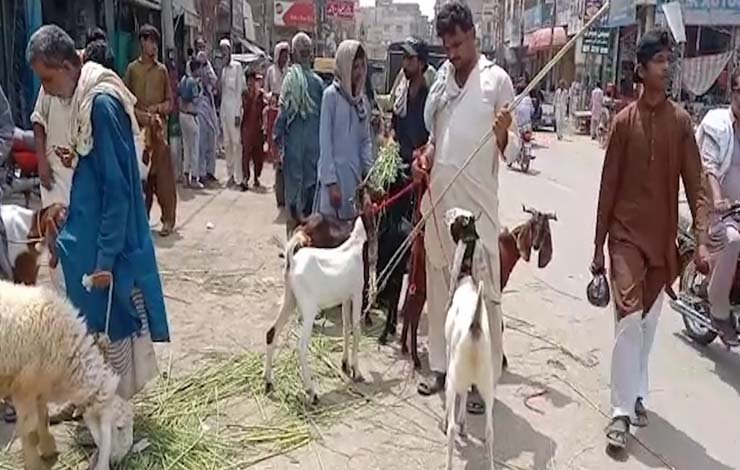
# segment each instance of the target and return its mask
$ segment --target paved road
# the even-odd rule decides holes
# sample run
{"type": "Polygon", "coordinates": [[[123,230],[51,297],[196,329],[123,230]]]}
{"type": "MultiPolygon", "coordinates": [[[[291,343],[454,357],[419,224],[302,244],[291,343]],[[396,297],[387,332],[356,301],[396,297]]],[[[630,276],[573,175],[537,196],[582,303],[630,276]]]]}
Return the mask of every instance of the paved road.
{"type": "MultiPolygon", "coordinates": [[[[503,377],[495,410],[495,450],[499,468],[600,470],[605,469],[632,469],[728,470],[740,467],[740,432],[733,418],[740,415],[740,357],[716,345],[698,350],[683,337],[681,319],[668,308],[664,308],[651,365],[650,426],[631,440],[627,453],[615,460],[604,452],[603,428],[609,408],[608,373],[613,321],[610,310],[590,307],[584,296],[592,247],[595,209],[603,153],[588,139],[573,136],[560,143],[547,133],[537,135],[544,147],[537,149],[532,175],[501,169],[501,220],[510,227],[523,220],[522,203],[558,213],[558,221],[552,225],[555,256],[550,266],[539,271],[534,264],[517,266],[504,298],[504,310],[509,317],[505,343],[512,369],[503,377]]],[[[444,467],[445,441],[439,429],[441,399],[422,399],[413,394],[414,378],[389,355],[382,379],[403,376],[404,382],[392,388],[392,395],[404,401],[385,400],[383,406],[332,430],[316,448],[299,453],[294,461],[278,459],[265,464],[264,468],[437,468],[444,467]]],[[[487,468],[481,443],[482,421],[473,419],[472,442],[457,441],[454,468],[477,469],[487,468]]]]}
{"type": "MultiPolygon", "coordinates": [[[[525,219],[521,204],[557,212],[558,221],[552,225],[555,258],[544,271],[533,265],[517,265],[504,297],[504,310],[508,317],[504,344],[512,366],[502,379],[495,408],[495,450],[498,469],[570,470],[641,469],[723,470],[740,468],[740,431],[735,421],[740,415],[740,358],[716,345],[698,350],[683,338],[681,320],[666,307],[659,329],[652,364],[650,427],[639,432],[624,456],[616,461],[604,453],[602,430],[608,410],[608,369],[613,321],[610,310],[591,308],[583,295],[592,248],[593,226],[602,154],[591,141],[575,137],[560,143],[550,134],[538,134],[539,147],[531,175],[501,169],[501,219],[511,227],[525,219]]],[[[157,350],[164,365],[171,350],[175,371],[212,352],[262,348],[263,335],[275,316],[281,293],[281,264],[272,237],[282,238],[285,232],[274,204],[274,195],[223,190],[197,192],[181,191],[178,234],[156,241],[172,326],[173,344],[157,350]]],[[[369,381],[362,389],[374,399],[330,428],[321,430],[321,441],[291,454],[265,461],[255,468],[315,470],[444,469],[445,440],[441,431],[442,398],[420,398],[414,391],[420,375],[413,372],[394,344],[380,348],[363,346],[360,367],[369,381]]],[[[454,469],[478,470],[486,468],[482,419],[470,418],[469,440],[457,440],[454,469]]]]}

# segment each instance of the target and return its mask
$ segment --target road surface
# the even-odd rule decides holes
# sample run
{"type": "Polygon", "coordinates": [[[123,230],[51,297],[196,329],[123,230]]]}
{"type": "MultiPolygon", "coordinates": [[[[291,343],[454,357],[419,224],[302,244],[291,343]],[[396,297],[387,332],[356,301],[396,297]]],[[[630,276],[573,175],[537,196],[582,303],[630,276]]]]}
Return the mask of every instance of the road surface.
{"type": "MultiPolygon", "coordinates": [[[[716,344],[698,349],[683,337],[681,319],[666,306],[661,320],[651,365],[650,425],[630,440],[628,452],[616,460],[604,453],[603,429],[609,409],[608,371],[613,323],[611,310],[592,308],[585,299],[602,154],[593,142],[578,136],[557,142],[552,134],[539,134],[531,175],[500,169],[501,222],[511,227],[525,220],[522,204],[557,213],[558,221],[552,224],[554,259],[546,269],[538,270],[535,263],[517,265],[503,298],[507,327],[504,340],[510,367],[501,380],[494,410],[496,469],[574,470],[641,469],[725,470],[740,468],[740,431],[735,421],[740,415],[740,357],[716,344]]],[[[276,240],[284,240],[284,227],[272,194],[224,190],[180,191],[178,231],[167,239],[157,238],[158,254],[171,322],[173,344],[157,348],[162,366],[171,354],[173,371],[186,369],[212,353],[262,350],[264,334],[277,313],[282,289],[281,268],[276,240]]],[[[382,347],[366,341],[361,352],[361,369],[370,382],[362,387],[373,395],[371,402],[346,414],[338,424],[320,430],[321,439],[305,448],[260,463],[254,468],[317,470],[444,469],[446,441],[441,430],[442,397],[421,398],[414,392],[421,374],[414,373],[407,360],[399,356],[397,343],[382,347]]],[[[457,439],[453,468],[471,470],[486,469],[482,417],[469,417],[469,440],[457,439]]],[[[270,174],[262,180],[271,185],[270,174]]]]}

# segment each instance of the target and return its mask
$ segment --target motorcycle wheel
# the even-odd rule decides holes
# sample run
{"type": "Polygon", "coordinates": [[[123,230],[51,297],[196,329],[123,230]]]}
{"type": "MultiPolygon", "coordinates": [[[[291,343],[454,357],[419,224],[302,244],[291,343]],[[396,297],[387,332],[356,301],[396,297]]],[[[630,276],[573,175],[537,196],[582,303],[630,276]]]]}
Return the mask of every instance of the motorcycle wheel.
{"type": "MultiPolygon", "coordinates": [[[[701,325],[686,316],[682,315],[682,319],[686,329],[687,336],[700,345],[705,346],[713,342],[718,337],[716,333],[701,325]]],[[[700,285],[704,279],[704,275],[697,271],[693,260],[690,260],[684,269],[680,279],[680,291],[693,294],[695,287],[700,285]]],[[[704,309],[699,312],[703,315],[708,316],[708,312],[704,309]]]]}

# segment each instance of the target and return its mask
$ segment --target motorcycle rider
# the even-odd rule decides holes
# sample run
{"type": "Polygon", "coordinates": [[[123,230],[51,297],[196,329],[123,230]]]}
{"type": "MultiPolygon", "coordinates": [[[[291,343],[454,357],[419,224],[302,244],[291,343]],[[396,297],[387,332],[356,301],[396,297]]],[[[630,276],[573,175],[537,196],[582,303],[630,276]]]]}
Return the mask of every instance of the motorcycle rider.
{"type": "MultiPolygon", "coordinates": [[[[521,102],[515,110],[516,115],[515,115],[520,134],[527,130],[532,130],[532,119],[534,112],[534,104],[531,96],[524,96],[521,102]]],[[[516,88],[517,97],[523,94],[527,84],[520,80],[516,88]]]]}
{"type": "Polygon", "coordinates": [[[723,213],[730,209],[731,205],[740,202],[740,146],[736,142],[740,137],[738,119],[740,119],[740,70],[736,70],[733,74],[731,82],[731,107],[712,110],[707,113],[696,131],[696,135],[709,188],[709,196],[713,204],[714,212],[710,218],[710,237],[713,267],[708,289],[708,296],[711,307],[712,322],[717,329],[721,340],[729,346],[740,346],[740,340],[730,317],[730,294],[740,253],[740,217],[722,218],[723,213]]]}

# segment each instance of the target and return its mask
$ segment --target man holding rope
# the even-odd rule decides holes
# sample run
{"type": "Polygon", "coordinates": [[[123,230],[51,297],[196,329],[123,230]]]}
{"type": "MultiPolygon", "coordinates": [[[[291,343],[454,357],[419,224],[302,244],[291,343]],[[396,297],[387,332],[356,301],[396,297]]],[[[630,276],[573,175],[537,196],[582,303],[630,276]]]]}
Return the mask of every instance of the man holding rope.
{"type": "MultiPolygon", "coordinates": [[[[476,270],[485,276],[485,302],[488,310],[493,349],[493,365],[500,368],[502,364],[502,314],[500,306],[500,275],[498,241],[500,226],[498,214],[498,158],[513,161],[519,150],[519,136],[508,106],[515,100],[512,81],[505,71],[488,60],[477,50],[474,24],[470,8],[456,0],[444,5],[436,19],[437,34],[443,41],[449,60],[440,69],[425,106],[425,121],[431,135],[429,144],[415,161],[412,169],[416,180],[429,178],[429,189],[422,201],[423,212],[428,213],[436,196],[453,180],[460,169],[464,168],[434,210],[431,223],[425,230],[425,245],[427,253],[427,308],[429,319],[429,337],[430,367],[434,375],[431,381],[418,384],[419,393],[426,396],[435,394],[444,389],[446,373],[446,346],[444,330],[448,297],[448,258],[454,253],[455,247],[446,227],[440,225],[447,209],[459,207],[481,215],[477,225],[481,242],[488,256],[476,270]],[[468,166],[464,166],[465,160],[473,153],[493,126],[494,138],[486,142],[468,166]]],[[[467,407],[469,412],[479,414],[484,412],[481,397],[474,391],[469,397],[467,407]]]]}

